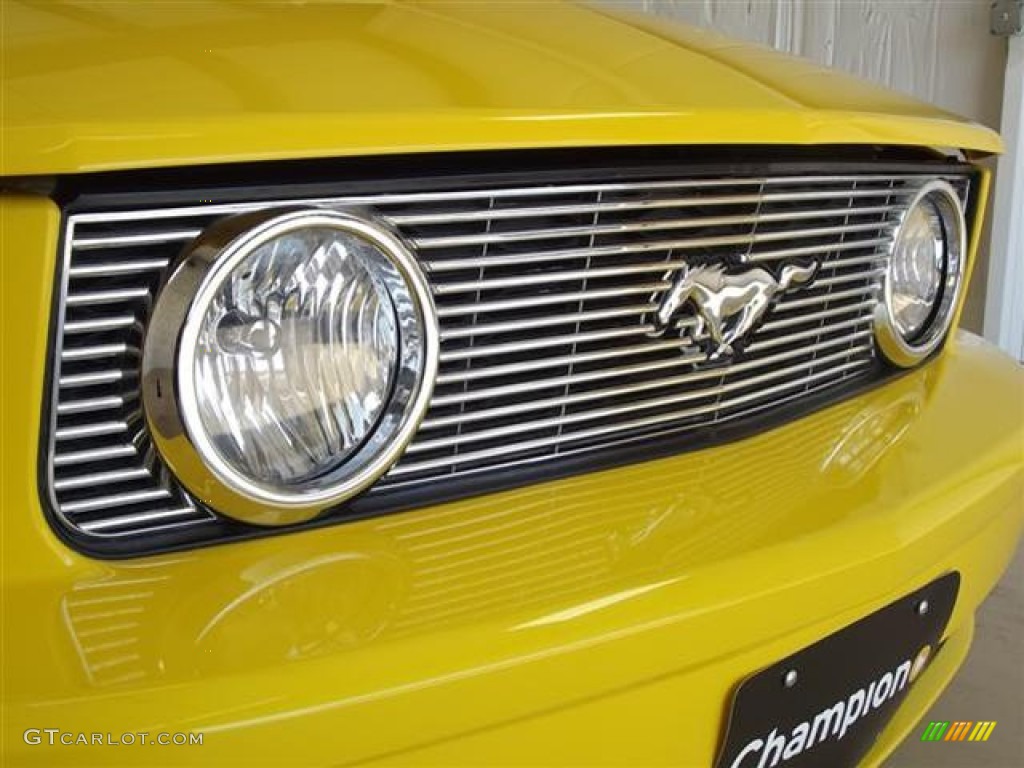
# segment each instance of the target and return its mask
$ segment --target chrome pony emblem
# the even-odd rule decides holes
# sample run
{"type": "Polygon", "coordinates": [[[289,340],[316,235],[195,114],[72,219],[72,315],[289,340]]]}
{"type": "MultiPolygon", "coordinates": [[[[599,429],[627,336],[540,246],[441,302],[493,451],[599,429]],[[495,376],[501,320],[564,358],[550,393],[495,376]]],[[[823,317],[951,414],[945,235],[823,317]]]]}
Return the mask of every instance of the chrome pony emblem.
{"type": "Polygon", "coordinates": [[[783,267],[778,279],[764,267],[753,267],[738,273],[728,273],[723,265],[684,266],[661,301],[654,317],[655,332],[660,335],[667,333],[683,307],[690,304],[695,312],[698,326],[693,338],[699,342],[709,339],[715,345],[708,356],[712,359],[734,354],[734,344],[741,341],[754,330],[777,296],[799,285],[805,285],[812,280],[817,270],[817,264],[803,265],[790,264],[783,267]]]}

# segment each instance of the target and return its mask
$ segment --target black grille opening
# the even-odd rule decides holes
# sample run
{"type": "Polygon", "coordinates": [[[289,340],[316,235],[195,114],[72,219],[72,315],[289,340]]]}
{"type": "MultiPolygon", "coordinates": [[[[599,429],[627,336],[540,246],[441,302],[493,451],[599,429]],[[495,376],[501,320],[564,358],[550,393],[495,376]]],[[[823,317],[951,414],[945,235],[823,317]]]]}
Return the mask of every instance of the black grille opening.
{"type": "Polygon", "coordinates": [[[353,190],[353,182],[321,186],[314,197],[288,186],[228,203],[195,205],[196,195],[161,195],[159,206],[133,206],[131,196],[115,195],[114,210],[83,202],[65,217],[66,259],[60,272],[47,433],[42,448],[43,491],[60,529],[81,548],[99,555],[133,554],[263,533],[220,518],[181,487],[151,446],[137,387],[147,321],[166,271],[188,241],[220,217],[270,206],[311,204],[358,209],[387,220],[412,246],[431,283],[442,330],[440,378],[422,428],[403,457],[374,489],[313,524],[323,524],[637,458],[639,449],[682,450],[770,424],[773,413],[793,414],[795,406],[826,403],[885,375],[874,348],[871,320],[897,216],[914,190],[935,177],[947,178],[966,200],[969,177],[966,167],[848,163],[731,165],[727,167],[594,168],[550,168],[541,178],[507,172],[460,185],[459,176],[400,180],[353,190]],[[813,280],[777,295],[752,332],[737,340],[730,354],[716,355],[706,324],[691,307],[660,329],[654,314],[681,269],[717,266],[734,275],[760,269],[777,279],[785,265],[815,265],[813,280]]]}

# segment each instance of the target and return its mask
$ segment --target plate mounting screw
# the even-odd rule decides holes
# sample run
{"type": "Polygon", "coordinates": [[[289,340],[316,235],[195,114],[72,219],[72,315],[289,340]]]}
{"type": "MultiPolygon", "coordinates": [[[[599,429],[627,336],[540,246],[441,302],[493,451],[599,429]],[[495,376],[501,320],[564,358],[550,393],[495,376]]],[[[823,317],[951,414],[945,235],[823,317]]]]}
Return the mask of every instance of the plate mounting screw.
{"type": "Polygon", "coordinates": [[[927,599],[923,599],[916,605],[916,611],[919,616],[924,616],[930,611],[930,605],[927,599]]]}
{"type": "Polygon", "coordinates": [[[786,688],[793,688],[796,684],[798,680],[798,674],[795,669],[791,669],[786,672],[783,678],[783,683],[786,688]]]}

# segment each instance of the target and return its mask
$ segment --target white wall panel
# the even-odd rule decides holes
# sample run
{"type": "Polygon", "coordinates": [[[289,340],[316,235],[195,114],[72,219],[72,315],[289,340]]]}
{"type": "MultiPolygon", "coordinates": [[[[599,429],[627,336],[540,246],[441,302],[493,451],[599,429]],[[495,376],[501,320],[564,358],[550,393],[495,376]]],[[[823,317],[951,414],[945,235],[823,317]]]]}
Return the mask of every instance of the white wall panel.
{"type": "Polygon", "coordinates": [[[1005,65],[1005,40],[989,35],[989,0],[619,0],[602,4],[629,10],[642,11],[713,29],[731,37],[768,45],[879,82],[997,128],[1003,72],[1005,65]]]}
{"type": "Polygon", "coordinates": [[[1017,36],[1009,40],[1009,57],[1004,86],[1002,129],[1006,152],[1000,162],[1000,173],[995,185],[992,206],[994,223],[992,239],[992,254],[988,284],[990,298],[986,307],[984,331],[987,337],[1024,362],[1024,37],[1017,36]]]}
{"type": "Polygon", "coordinates": [[[929,101],[935,101],[938,20],[942,5],[931,0],[914,2],[844,2],[838,4],[838,13],[834,16],[836,28],[834,66],[919,96],[929,101]]]}
{"type": "MultiPolygon", "coordinates": [[[[883,84],[998,129],[1006,58],[1006,40],[989,34],[989,0],[620,0],[602,3],[616,8],[653,13],[715,30],[732,37],[768,45],[883,84]]],[[[964,316],[966,326],[981,331],[988,262],[983,257],[978,264],[964,316]]]]}

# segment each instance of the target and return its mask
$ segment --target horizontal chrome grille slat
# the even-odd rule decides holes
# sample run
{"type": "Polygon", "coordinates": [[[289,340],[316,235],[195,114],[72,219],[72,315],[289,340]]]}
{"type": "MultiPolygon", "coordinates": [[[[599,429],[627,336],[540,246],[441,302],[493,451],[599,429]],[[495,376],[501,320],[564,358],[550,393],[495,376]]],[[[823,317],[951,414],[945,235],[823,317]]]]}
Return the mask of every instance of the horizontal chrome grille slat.
{"type": "Polygon", "coordinates": [[[116,330],[135,326],[139,322],[134,315],[118,315],[116,316],[66,322],[63,328],[64,334],[77,334],[116,330]]]}
{"type": "MultiPolygon", "coordinates": [[[[693,365],[705,361],[708,357],[702,353],[686,356],[680,355],[674,358],[619,367],[607,368],[587,373],[569,375],[548,379],[533,379],[521,383],[471,391],[462,395],[436,396],[432,402],[435,407],[464,403],[501,396],[522,394],[539,390],[597,381],[602,379],[693,365]]],[[[452,417],[428,419],[422,424],[423,430],[483,418],[482,411],[469,414],[461,413],[452,417]]],[[[536,403],[529,403],[524,406],[530,408],[536,407],[536,403]]],[[[517,409],[525,407],[518,404],[510,408],[517,409]]],[[[554,401],[558,405],[566,401],[562,399],[554,401]]]]}
{"type": "Polygon", "coordinates": [[[526,298],[487,302],[472,302],[461,305],[438,307],[438,316],[443,319],[471,314],[482,314],[486,313],[528,309],[539,306],[614,298],[648,294],[668,288],[670,284],[668,281],[656,281],[623,288],[602,289],[534,296],[526,298]]]}
{"type": "Polygon", "coordinates": [[[829,292],[821,295],[802,298],[783,297],[773,312],[777,313],[799,310],[822,303],[862,297],[869,295],[873,296],[879,290],[880,286],[872,284],[868,286],[829,292]]]}
{"type": "Polygon", "coordinates": [[[69,388],[88,387],[120,381],[126,377],[126,372],[120,368],[86,373],[61,376],[59,380],[59,386],[62,388],[69,388]]]}
{"type": "Polygon", "coordinates": [[[168,232],[138,235],[85,237],[75,239],[72,243],[73,248],[81,251],[107,248],[161,244],[172,241],[193,239],[200,234],[201,229],[188,229],[168,232]]]}
{"type": "Polygon", "coordinates": [[[852,257],[841,258],[829,262],[829,268],[833,270],[847,268],[853,266],[861,266],[871,264],[878,266],[885,263],[888,255],[875,253],[868,256],[852,257]]]}
{"type": "Polygon", "coordinates": [[[55,482],[54,486],[56,490],[63,491],[98,487],[113,483],[117,483],[146,478],[150,475],[149,469],[144,467],[137,467],[126,469],[122,469],[68,477],[55,482]]]}
{"type": "Polygon", "coordinates": [[[573,333],[552,337],[453,351],[442,351],[440,357],[442,362],[518,353],[568,345],[574,343],[585,343],[610,340],[654,332],[654,326],[650,324],[582,333],[573,333]]]}
{"type": "MultiPolygon", "coordinates": [[[[439,294],[462,293],[503,288],[515,288],[530,285],[544,285],[550,283],[568,282],[611,277],[620,277],[637,274],[657,273],[680,269],[686,265],[686,261],[662,261],[639,264],[632,264],[621,267],[597,268],[559,272],[555,272],[518,277],[500,278],[487,281],[472,281],[439,285],[435,290],[439,294]]],[[[817,286],[828,284],[819,279],[814,282],[817,286]]],[[[840,278],[830,278],[836,281],[840,278]]]]}
{"type": "MultiPolygon", "coordinates": [[[[846,359],[856,352],[869,351],[868,344],[857,347],[747,380],[742,380],[709,388],[692,390],[651,400],[638,400],[625,405],[562,415],[552,419],[522,422],[454,437],[420,440],[408,449],[409,455],[440,448],[491,439],[502,439],[512,435],[555,427],[565,428],[569,424],[606,418],[691,400],[706,398],[786,375],[840,359],[846,359]]],[[[614,397],[670,386],[702,381],[721,379],[724,371],[717,369],[709,369],[695,373],[657,381],[586,392],[561,398],[527,402],[499,409],[476,411],[462,415],[462,423],[496,418],[516,414],[614,397]]],[[[802,348],[765,360],[756,360],[731,366],[728,375],[758,368],[806,354],[802,348]]],[[[447,425],[438,420],[428,420],[424,423],[423,430],[447,425]]],[[[841,344],[848,344],[848,340],[843,339],[841,344]]]]}
{"type": "MultiPolygon", "coordinates": [[[[847,241],[830,245],[826,248],[820,245],[807,246],[752,253],[745,257],[747,261],[754,262],[767,262],[808,255],[819,255],[823,252],[833,253],[854,250],[861,250],[889,244],[892,240],[890,236],[875,238],[847,241]]],[[[437,262],[425,262],[433,272],[462,271],[497,266],[511,266],[522,264],[525,260],[521,253],[513,256],[501,257],[492,256],[472,259],[447,259],[437,262]]],[[[529,253],[530,262],[541,263],[551,261],[575,260],[581,258],[576,250],[545,253],[541,259],[536,253],[529,253]]],[[[630,253],[644,253],[650,251],[672,251],[672,242],[661,242],[619,251],[610,255],[622,255],[630,253]]],[[[678,267],[677,261],[664,265],[668,267],[678,267]]],[[[877,228],[884,228],[880,223],[877,228]]]]}
{"type": "Polygon", "coordinates": [[[628,355],[642,355],[667,350],[681,351],[684,345],[679,339],[663,340],[587,353],[582,353],[538,359],[510,364],[474,368],[470,370],[439,374],[438,385],[470,381],[532,371],[545,368],[588,363],[603,360],[618,358],[628,355]]]}
{"type": "MultiPolygon", "coordinates": [[[[611,267],[572,270],[522,275],[511,277],[448,283],[437,280],[434,289],[435,295],[444,295],[513,288],[554,283],[577,282],[587,279],[591,280],[668,272],[681,267],[685,263],[680,260],[668,261],[660,261],[611,267]]],[[[492,268],[496,266],[509,266],[546,260],[552,254],[532,253],[525,258],[521,255],[506,258],[490,257],[482,262],[474,260],[474,267],[460,266],[457,271],[492,268]],[[492,261],[501,262],[495,265],[492,261]]],[[[585,257],[584,250],[574,250],[571,256],[559,256],[557,260],[577,261],[585,257]]],[[[429,265],[431,273],[443,272],[447,267],[443,262],[440,269],[434,264],[429,265]]],[[[660,248],[651,250],[672,250],[660,248]]]]}
{"type": "Polygon", "coordinates": [[[876,197],[890,197],[894,194],[890,187],[871,190],[839,190],[824,192],[796,193],[776,193],[697,197],[693,198],[677,197],[662,199],[570,205],[559,205],[420,215],[388,215],[389,221],[399,226],[419,226],[436,224],[469,223],[540,217],[563,216],[586,214],[696,207],[712,207],[759,203],[770,204],[785,202],[861,199],[876,197]]]}
{"type": "MultiPolygon", "coordinates": [[[[876,214],[887,214],[898,210],[899,206],[876,206],[874,207],[804,211],[789,213],[707,217],[693,217],[685,219],[662,219],[629,223],[573,227],[547,228],[475,235],[425,238],[415,238],[411,241],[416,248],[432,249],[539,240],[574,238],[655,231],[709,227],[717,227],[804,220],[819,218],[838,218],[876,214]]],[[[873,222],[868,229],[879,229],[879,222],[873,222]]]]}
{"type": "Polygon", "coordinates": [[[137,300],[148,300],[151,292],[147,286],[138,288],[120,289],[116,290],[72,293],[67,297],[66,304],[70,307],[129,302],[137,300]]]}
{"type": "Polygon", "coordinates": [[[818,278],[814,282],[814,288],[820,288],[860,281],[871,280],[879,278],[883,276],[885,272],[884,268],[879,268],[861,272],[829,277],[818,278]]]}
{"type": "MultiPolygon", "coordinates": [[[[810,375],[799,381],[791,381],[722,403],[687,409],[603,427],[598,427],[564,435],[559,442],[575,442],[663,424],[703,414],[710,414],[720,410],[725,405],[737,406],[800,387],[827,377],[868,366],[869,361],[859,361],[834,367],[829,370],[810,375]]],[[[465,463],[503,456],[550,445],[557,441],[549,439],[536,439],[520,443],[504,445],[496,448],[481,450],[459,456],[459,461],[465,463]]],[[[451,459],[440,459],[401,465],[391,474],[407,474],[414,471],[418,472],[449,464],[451,459]]]]}
{"type": "MultiPolygon", "coordinates": [[[[589,391],[569,396],[530,401],[488,410],[478,410],[446,418],[428,419],[421,428],[427,430],[526,413],[530,411],[575,405],[589,401],[632,394],[650,390],[722,378],[722,372],[712,369],[679,376],[659,379],[641,384],[634,384],[589,391]]],[[[821,343],[813,345],[807,349],[791,351],[737,366],[735,370],[751,370],[805,354],[809,351],[821,350],[840,345],[849,345],[849,339],[845,338],[836,343],[821,343]]],[[[621,374],[612,370],[594,374],[565,377],[565,384],[587,383],[621,374]]],[[[519,394],[550,387],[540,386],[543,382],[529,382],[511,394],[519,394]]],[[[660,366],[637,367],[638,371],[648,371],[681,366],[675,361],[663,361],[660,366]]],[[[717,386],[714,390],[689,392],[687,396],[697,398],[706,396],[708,392],[719,392],[717,386]]],[[[702,362],[706,357],[701,355],[684,361],[688,364],[702,362]]],[[[509,393],[496,393],[495,397],[509,393]]],[[[470,397],[463,402],[471,402],[470,397]]]]}
{"type": "Polygon", "coordinates": [[[66,467],[102,461],[106,461],[137,456],[138,451],[133,444],[124,444],[114,446],[66,452],[57,451],[53,462],[56,467],[66,467]]]}
{"type": "Polygon", "coordinates": [[[162,271],[168,266],[169,259],[159,258],[127,261],[114,261],[97,264],[90,264],[71,268],[69,272],[70,278],[82,278],[111,277],[149,272],[162,271]]]}
{"type": "MultiPolygon", "coordinates": [[[[436,260],[427,262],[429,272],[458,271],[484,267],[507,266],[528,263],[533,264],[628,254],[700,249],[729,245],[752,245],[764,242],[834,236],[852,232],[877,231],[886,227],[883,223],[870,223],[782,232],[773,232],[758,234],[667,240],[620,245],[583,247],[546,251],[534,251],[510,257],[491,256],[470,260],[436,260]]],[[[609,277],[620,273],[631,274],[680,268],[686,262],[675,260],[647,264],[591,270],[591,277],[609,277]]],[[[472,281],[464,283],[442,284],[435,289],[436,293],[443,294],[480,290],[488,287],[487,281],[472,281]]],[[[553,280],[582,280],[582,273],[578,270],[564,273],[551,273],[520,278],[531,282],[523,284],[541,284],[544,277],[553,280]]],[[[489,288],[515,287],[520,284],[501,278],[489,281],[489,288]]]]}
{"type": "Polygon", "coordinates": [[[128,424],[124,421],[103,421],[79,426],[58,428],[55,435],[57,441],[64,441],[122,433],[128,431],[128,424]]]}
{"type": "Polygon", "coordinates": [[[641,304],[605,310],[598,310],[562,315],[555,315],[512,321],[477,325],[466,328],[459,328],[440,332],[442,341],[494,334],[531,330],[554,325],[562,325],[623,317],[632,317],[656,310],[657,305],[653,303],[641,304]]]}
{"type": "Polygon", "coordinates": [[[749,256],[749,262],[768,262],[797,257],[819,255],[824,251],[834,253],[872,248],[882,245],[887,245],[893,241],[890,236],[885,237],[846,241],[828,245],[826,249],[819,245],[790,248],[754,253],[749,256]]]}
{"type": "Polygon", "coordinates": [[[742,419],[818,393],[841,392],[879,375],[871,326],[899,213],[921,184],[939,175],[967,194],[967,176],[936,165],[891,172],[869,165],[824,167],[820,172],[740,172],[733,166],[696,175],[639,169],[604,177],[554,169],[546,178],[512,183],[478,175],[474,187],[432,188],[424,179],[402,192],[400,180],[386,191],[323,196],[71,213],[67,216],[46,461],[47,485],[57,517],[91,541],[148,541],[149,533],[192,542],[225,535],[216,515],[184,490],[153,449],[139,396],[141,351],[155,296],[183,246],[220,217],[275,207],[308,205],[368,211],[393,227],[415,252],[431,285],[441,331],[440,367],[430,408],[410,447],[367,498],[399,488],[412,488],[602,450],[638,441],[677,436],[742,419]],[[725,275],[759,274],[777,282],[788,264],[817,268],[809,280],[778,292],[751,332],[717,357],[704,320],[686,303],[662,329],[655,314],[683,268],[723,266],[725,275]]]}
{"type": "Polygon", "coordinates": [[[78,523],[78,527],[82,530],[89,533],[103,533],[117,528],[126,529],[128,534],[140,529],[144,529],[162,521],[168,521],[175,522],[195,516],[196,509],[189,507],[183,507],[163,510],[130,514],[125,514],[98,520],[85,521],[78,523]]]}
{"type": "Polygon", "coordinates": [[[79,400],[66,400],[60,403],[58,407],[58,414],[63,415],[115,409],[122,407],[125,403],[125,398],[119,395],[109,395],[100,397],[90,398],[79,400]]]}
{"type": "MultiPolygon", "coordinates": [[[[774,338],[759,338],[752,342],[749,347],[750,351],[760,351],[820,337],[823,332],[821,327],[774,338]]],[[[828,324],[827,332],[841,331],[853,331],[870,323],[872,318],[866,316],[862,316],[841,322],[828,324]]],[[[857,335],[851,332],[851,336],[857,335]]]]}
{"type": "Polygon", "coordinates": [[[859,303],[820,311],[804,315],[786,317],[766,322],[762,327],[762,331],[767,332],[815,321],[833,318],[839,316],[871,309],[878,303],[874,300],[868,300],[859,303]]]}
{"type": "Polygon", "coordinates": [[[66,514],[73,515],[95,510],[113,507],[119,507],[166,499],[171,497],[171,492],[165,489],[159,488],[150,490],[107,494],[99,498],[65,502],[62,509],[66,514]]]}
{"type": "Polygon", "coordinates": [[[62,349],[61,358],[64,361],[85,360],[115,356],[126,353],[129,348],[126,343],[120,342],[119,343],[95,345],[84,347],[74,347],[62,349]]]}

